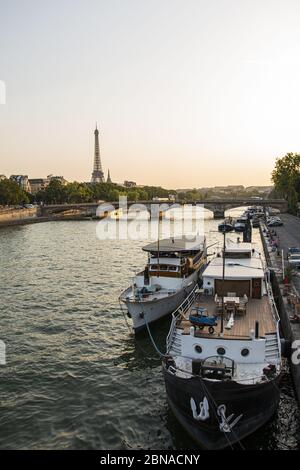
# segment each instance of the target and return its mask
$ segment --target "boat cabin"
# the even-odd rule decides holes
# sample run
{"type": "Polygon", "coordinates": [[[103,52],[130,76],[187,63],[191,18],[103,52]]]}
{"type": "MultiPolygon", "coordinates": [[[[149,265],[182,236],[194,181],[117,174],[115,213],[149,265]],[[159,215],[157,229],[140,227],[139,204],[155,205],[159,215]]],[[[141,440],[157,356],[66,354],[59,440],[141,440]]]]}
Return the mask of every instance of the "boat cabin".
{"type": "Polygon", "coordinates": [[[261,258],[256,253],[252,248],[251,243],[235,243],[226,247],[224,255],[225,260],[221,257],[217,257],[213,259],[203,273],[203,284],[204,292],[209,295],[216,295],[220,297],[228,296],[228,293],[234,293],[234,297],[244,297],[256,299],[260,299],[264,294],[264,272],[261,258]],[[225,261],[224,276],[223,275],[223,261],[225,261]]]}
{"type": "Polygon", "coordinates": [[[195,237],[193,240],[183,236],[183,238],[171,238],[165,239],[151,243],[142,248],[144,251],[148,252],[148,263],[145,269],[145,275],[151,277],[185,277],[191,274],[197,269],[198,269],[200,264],[204,262],[205,252],[205,240],[201,237],[195,237]]]}

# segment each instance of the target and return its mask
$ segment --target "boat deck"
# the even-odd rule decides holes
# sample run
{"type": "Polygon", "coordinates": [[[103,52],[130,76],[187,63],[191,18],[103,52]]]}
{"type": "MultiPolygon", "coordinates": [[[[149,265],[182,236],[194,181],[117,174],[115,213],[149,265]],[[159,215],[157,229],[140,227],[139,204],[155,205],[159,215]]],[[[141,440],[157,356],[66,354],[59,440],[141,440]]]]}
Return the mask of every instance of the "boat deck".
{"type": "Polygon", "coordinates": [[[178,292],[178,289],[165,289],[163,288],[157,291],[140,294],[138,293],[138,289],[136,288],[133,292],[132,287],[130,287],[127,289],[121,294],[120,299],[124,302],[151,302],[156,300],[160,300],[175,294],[178,292]]]}
{"type": "MultiPolygon", "coordinates": [[[[266,334],[275,333],[277,326],[277,321],[274,314],[267,295],[265,295],[260,299],[254,299],[250,298],[247,305],[246,314],[242,315],[234,314],[234,324],[230,329],[226,329],[228,318],[225,313],[224,322],[224,330],[223,337],[229,339],[237,339],[238,336],[241,339],[249,339],[251,330],[255,330],[255,322],[259,321],[259,336],[263,338],[266,334]]],[[[190,324],[189,317],[194,306],[206,308],[209,316],[218,316],[217,322],[217,326],[214,327],[215,331],[213,334],[209,334],[206,327],[202,330],[196,327],[195,334],[196,337],[207,337],[211,338],[220,336],[221,326],[221,315],[217,310],[217,306],[212,296],[199,295],[195,304],[189,309],[181,320],[178,321],[177,328],[183,330],[182,334],[190,335],[191,322],[190,324]]]]}

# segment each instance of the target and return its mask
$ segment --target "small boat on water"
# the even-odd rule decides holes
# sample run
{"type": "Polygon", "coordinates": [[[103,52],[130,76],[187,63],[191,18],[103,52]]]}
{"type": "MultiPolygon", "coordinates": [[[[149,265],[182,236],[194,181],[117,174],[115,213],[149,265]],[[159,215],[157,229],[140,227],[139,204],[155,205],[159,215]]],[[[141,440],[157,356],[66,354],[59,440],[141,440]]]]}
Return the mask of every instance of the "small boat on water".
{"type": "Polygon", "coordinates": [[[142,249],[148,253],[148,263],[143,271],[135,275],[133,285],[127,288],[121,295],[119,300],[126,305],[128,312],[128,316],[132,319],[134,331],[137,332],[146,327],[146,322],[151,323],[174,311],[188,295],[199,281],[202,272],[206,265],[207,254],[206,251],[206,242],[204,237],[197,236],[192,239],[188,237],[162,239],[147,245],[142,249]]]}
{"type": "Polygon", "coordinates": [[[234,219],[230,217],[228,218],[226,218],[223,222],[218,225],[218,231],[223,232],[230,232],[234,230],[234,219]]]}
{"type": "Polygon", "coordinates": [[[167,339],[167,352],[163,360],[163,370],[167,395],[170,406],[176,417],[188,434],[203,447],[207,449],[220,449],[233,445],[265,424],[277,409],[280,394],[278,386],[281,374],[281,345],[279,333],[279,319],[269,280],[261,258],[250,243],[237,242],[225,245],[225,233],[223,255],[214,258],[203,272],[203,289],[194,289],[179,309],[173,313],[171,326],[167,339]]]}

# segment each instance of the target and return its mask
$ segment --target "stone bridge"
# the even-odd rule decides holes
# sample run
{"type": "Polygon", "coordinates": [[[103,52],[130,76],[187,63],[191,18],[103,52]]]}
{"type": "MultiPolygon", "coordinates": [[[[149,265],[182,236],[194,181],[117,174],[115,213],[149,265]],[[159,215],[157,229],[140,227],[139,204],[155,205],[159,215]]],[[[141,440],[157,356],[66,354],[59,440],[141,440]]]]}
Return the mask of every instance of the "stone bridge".
{"type": "Polygon", "coordinates": [[[224,218],[226,211],[237,207],[258,205],[259,206],[275,208],[283,212],[287,212],[287,202],[283,199],[261,199],[242,198],[238,199],[209,199],[200,201],[127,201],[126,207],[124,201],[110,202],[100,201],[96,203],[57,204],[40,206],[40,216],[53,216],[71,211],[76,212],[80,212],[81,216],[92,217],[100,214],[98,207],[101,207],[101,215],[104,216],[121,207],[126,210],[136,204],[137,210],[144,208],[153,216],[158,216],[158,214],[164,212],[173,207],[186,205],[203,207],[213,212],[215,218],[224,218]]]}

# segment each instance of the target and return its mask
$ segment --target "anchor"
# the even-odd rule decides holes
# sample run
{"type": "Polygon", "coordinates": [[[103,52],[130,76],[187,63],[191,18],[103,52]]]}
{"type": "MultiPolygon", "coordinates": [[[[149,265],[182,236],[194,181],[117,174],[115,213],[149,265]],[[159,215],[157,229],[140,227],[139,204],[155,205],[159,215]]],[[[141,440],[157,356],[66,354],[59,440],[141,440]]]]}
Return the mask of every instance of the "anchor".
{"type": "Polygon", "coordinates": [[[217,410],[217,414],[221,417],[222,421],[219,426],[220,431],[228,433],[232,431],[233,428],[239,421],[242,418],[243,414],[240,415],[232,421],[234,414],[232,414],[227,417],[226,416],[226,404],[225,406],[224,404],[219,406],[217,410]]]}
{"type": "Polygon", "coordinates": [[[204,397],[203,401],[199,403],[199,405],[200,411],[198,415],[197,411],[197,407],[194,399],[191,397],[190,401],[191,411],[192,409],[193,418],[198,421],[204,421],[208,419],[210,415],[209,412],[209,405],[208,401],[206,397],[204,397]]]}

